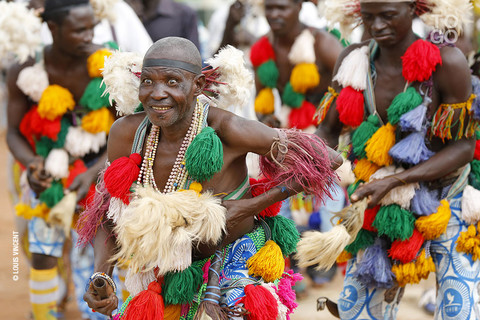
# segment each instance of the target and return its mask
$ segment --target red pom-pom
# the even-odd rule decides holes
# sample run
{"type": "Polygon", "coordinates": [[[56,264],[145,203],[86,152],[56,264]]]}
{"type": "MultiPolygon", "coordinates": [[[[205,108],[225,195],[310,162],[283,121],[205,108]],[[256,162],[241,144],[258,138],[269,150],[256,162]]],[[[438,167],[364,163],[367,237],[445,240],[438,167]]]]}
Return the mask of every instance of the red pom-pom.
{"type": "Polygon", "coordinates": [[[377,214],[380,208],[380,206],[378,205],[373,208],[369,209],[366,209],[364,213],[364,222],[362,228],[369,231],[376,232],[377,232],[377,229],[376,228],[372,226],[373,221],[374,221],[377,214]]]}
{"type": "Polygon", "coordinates": [[[87,171],[87,168],[82,160],[78,159],[76,160],[75,160],[72,167],[69,172],[69,175],[66,181],[65,187],[68,188],[70,187],[74,180],[78,175],[83,173],[87,171]]]}
{"type": "Polygon", "coordinates": [[[251,312],[247,315],[247,319],[252,320],[276,320],[278,315],[278,304],[274,296],[267,289],[260,285],[257,286],[250,284],[244,288],[245,295],[239,302],[243,303],[248,312],[251,312]]]}
{"type": "Polygon", "coordinates": [[[339,118],[342,123],[348,126],[354,127],[358,127],[363,121],[364,117],[364,100],[363,91],[358,91],[354,89],[350,86],[349,86],[342,89],[337,99],[336,106],[339,113],[339,118]]]}
{"type": "Polygon", "coordinates": [[[163,299],[161,295],[161,285],[157,281],[153,281],[148,285],[148,289],[141,292],[137,295],[130,301],[122,319],[125,320],[154,320],[163,319],[164,311],[165,308],[163,299]]]}
{"type": "Polygon", "coordinates": [[[315,124],[314,117],[316,110],[315,106],[311,103],[305,100],[300,108],[296,109],[292,109],[289,115],[289,127],[294,128],[294,127],[301,130],[315,124]]]}
{"type": "MultiPolygon", "coordinates": [[[[270,189],[266,189],[266,183],[270,180],[266,178],[264,178],[257,180],[253,178],[250,178],[250,185],[252,196],[255,197],[260,195],[264,193],[270,189]]],[[[276,216],[279,212],[281,208],[282,203],[280,202],[276,202],[259,213],[260,218],[261,217],[272,217],[276,216]]]]}
{"type": "Polygon", "coordinates": [[[397,240],[393,242],[391,247],[389,250],[389,256],[393,259],[401,261],[404,264],[411,262],[415,259],[421,247],[424,242],[424,238],[422,234],[415,228],[412,235],[409,239],[403,241],[397,240]]]}
{"type": "Polygon", "coordinates": [[[129,204],[129,200],[130,188],[133,183],[138,177],[140,170],[139,166],[142,159],[138,153],[134,153],[127,157],[122,157],[115,160],[106,170],[104,176],[105,186],[112,197],[116,197],[122,200],[125,204],[129,204]]]}
{"type": "Polygon", "coordinates": [[[480,160],[480,140],[478,140],[477,139],[476,144],[474,155],[474,159],[476,160],[480,160]]]}
{"type": "Polygon", "coordinates": [[[84,198],[79,201],[79,205],[83,208],[85,208],[90,205],[93,201],[95,196],[96,190],[96,184],[94,183],[93,182],[90,186],[89,190],[84,198]]]}
{"type": "Polygon", "coordinates": [[[34,137],[38,138],[42,136],[46,136],[52,140],[56,141],[59,133],[61,129],[61,116],[53,120],[49,120],[41,118],[37,111],[39,107],[35,106],[27,112],[24,116],[20,124],[19,129],[20,131],[32,146],[34,145],[34,137]]]}
{"type": "Polygon", "coordinates": [[[257,67],[264,63],[270,59],[275,60],[275,53],[267,37],[265,36],[257,41],[251,48],[250,55],[250,59],[254,67],[257,67]]]}
{"type": "Polygon", "coordinates": [[[440,49],[435,45],[422,39],[419,39],[414,42],[406,51],[402,58],[403,67],[402,72],[404,78],[409,82],[422,82],[430,79],[438,64],[442,65],[442,59],[440,53],[440,49]]]}

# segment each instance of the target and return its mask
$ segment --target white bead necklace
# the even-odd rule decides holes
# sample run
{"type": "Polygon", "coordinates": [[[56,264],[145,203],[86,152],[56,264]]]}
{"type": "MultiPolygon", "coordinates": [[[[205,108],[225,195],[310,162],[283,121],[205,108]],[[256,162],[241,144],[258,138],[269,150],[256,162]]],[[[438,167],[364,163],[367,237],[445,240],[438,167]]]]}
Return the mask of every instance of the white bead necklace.
{"type": "MultiPolygon", "coordinates": [[[[183,140],[175,161],[164,189],[162,193],[168,193],[173,192],[184,186],[188,177],[188,173],[185,166],[185,154],[188,147],[195,137],[202,129],[202,123],[204,119],[203,111],[203,107],[197,98],[197,101],[190,126],[183,140]]],[[[153,169],[160,131],[158,126],[153,125],[148,137],[146,147],[145,153],[139,175],[136,183],[146,186],[152,187],[157,191],[159,191],[155,181],[153,169]]]]}

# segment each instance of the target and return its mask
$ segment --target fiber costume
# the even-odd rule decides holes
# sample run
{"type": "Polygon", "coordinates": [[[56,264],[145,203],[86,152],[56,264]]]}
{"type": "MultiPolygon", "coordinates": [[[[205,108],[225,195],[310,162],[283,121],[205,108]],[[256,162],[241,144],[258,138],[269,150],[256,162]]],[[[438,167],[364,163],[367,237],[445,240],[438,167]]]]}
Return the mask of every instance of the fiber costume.
{"type": "MultiPolygon", "coordinates": [[[[480,217],[470,209],[478,200],[461,193],[474,189],[468,185],[471,164],[433,183],[405,184],[390,191],[376,208],[365,210],[363,227],[354,241],[347,246],[340,259],[345,260],[353,256],[349,262],[343,290],[339,300],[339,311],[342,319],[376,318],[395,318],[398,304],[403,293],[403,287],[408,283],[417,283],[434,270],[439,284],[436,317],[444,319],[473,319],[479,316],[477,287],[480,280],[480,262],[475,254],[478,250],[476,225],[480,217]]],[[[354,171],[357,181],[348,189],[351,195],[360,183],[384,178],[427,160],[435,154],[426,145],[430,137],[437,137],[444,140],[476,137],[475,133],[478,129],[478,114],[476,90],[467,101],[456,104],[440,105],[433,117],[427,117],[427,109],[432,100],[432,74],[437,66],[442,64],[439,48],[426,40],[417,40],[408,48],[402,58],[403,66],[402,74],[407,83],[404,92],[397,95],[387,110],[388,122],[384,124],[376,112],[374,91],[375,79],[375,59],[377,44],[372,40],[369,45],[355,49],[344,59],[335,78],[343,89],[337,94],[332,88],[322,101],[317,112],[322,122],[333,100],[337,99],[336,103],[340,121],[345,125],[354,129],[351,139],[352,145],[352,155],[356,161],[354,171]],[[461,110],[458,122],[453,122],[454,110],[461,110]],[[452,135],[451,128],[458,124],[457,136],[452,135]]],[[[434,10],[445,10],[445,6],[440,5],[434,10]]]]}
{"type": "MultiPolygon", "coordinates": [[[[189,128],[163,191],[158,190],[153,175],[153,163],[161,129],[150,123],[147,117],[137,129],[130,156],[115,159],[105,171],[93,204],[81,217],[81,243],[91,241],[99,225],[108,218],[114,222],[114,231],[119,249],[113,258],[129,265],[125,284],[131,295],[116,317],[122,319],[200,319],[207,317],[222,319],[241,317],[248,311],[253,316],[268,313],[270,319],[287,318],[296,306],[291,286],[299,279],[299,275],[284,272],[284,256],[294,251],[299,236],[291,221],[277,216],[278,205],[262,212],[254,230],[224,248],[219,248],[212,257],[199,261],[191,261],[192,246],[198,243],[219,243],[225,231],[225,209],[217,196],[202,191],[202,184],[223,168],[223,148],[221,140],[207,122],[209,104],[198,98],[189,128]],[[141,152],[145,142],[145,151],[141,152]]],[[[307,191],[321,197],[325,195],[329,184],[334,178],[324,145],[315,137],[294,131],[280,131],[272,146],[272,155],[280,150],[273,161],[266,157],[261,158],[261,169],[267,179],[257,182],[247,180],[223,199],[240,199],[247,192],[258,195],[282,182],[289,187],[292,182],[301,183],[307,191]]],[[[178,61],[145,59],[145,64],[168,65],[196,73],[192,66],[178,61]]],[[[216,58],[238,56],[232,47],[221,51],[216,58]]],[[[222,64],[214,69],[217,75],[226,75],[230,69],[222,64]]],[[[127,78],[134,79],[128,66],[123,69],[127,78]]],[[[244,61],[229,61],[233,65],[243,65],[244,61]]],[[[219,76],[217,83],[226,82],[219,76]]],[[[209,77],[214,75],[211,71],[206,71],[209,77]]],[[[214,60],[211,65],[219,62],[214,60]]]]}

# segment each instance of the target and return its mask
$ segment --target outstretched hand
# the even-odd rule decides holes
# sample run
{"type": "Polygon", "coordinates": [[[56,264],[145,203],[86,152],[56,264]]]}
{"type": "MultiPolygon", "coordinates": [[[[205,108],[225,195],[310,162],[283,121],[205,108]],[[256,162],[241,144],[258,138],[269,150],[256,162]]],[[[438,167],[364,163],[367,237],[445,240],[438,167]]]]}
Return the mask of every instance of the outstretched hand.
{"type": "Polygon", "coordinates": [[[372,181],[362,185],[354,192],[350,198],[353,203],[361,200],[367,197],[368,199],[368,208],[372,208],[376,206],[385,195],[396,186],[397,181],[391,177],[387,177],[382,179],[372,181]]]}
{"type": "Polygon", "coordinates": [[[95,180],[97,176],[97,173],[93,171],[89,170],[79,175],[74,179],[74,180],[70,186],[68,188],[69,191],[76,191],[77,193],[77,201],[78,201],[84,198],[87,194],[90,188],[90,187],[95,180]]]}
{"type": "Polygon", "coordinates": [[[87,302],[88,306],[96,312],[109,316],[111,316],[112,312],[118,307],[118,299],[114,292],[114,289],[106,282],[106,286],[107,298],[101,298],[99,294],[95,289],[92,282],[91,282],[88,289],[85,293],[83,297],[84,301],[87,302]]]}
{"type": "Polygon", "coordinates": [[[36,194],[40,194],[42,192],[46,189],[49,188],[53,180],[53,179],[46,171],[44,167],[44,161],[42,157],[35,157],[27,166],[27,179],[30,187],[36,194]]]}

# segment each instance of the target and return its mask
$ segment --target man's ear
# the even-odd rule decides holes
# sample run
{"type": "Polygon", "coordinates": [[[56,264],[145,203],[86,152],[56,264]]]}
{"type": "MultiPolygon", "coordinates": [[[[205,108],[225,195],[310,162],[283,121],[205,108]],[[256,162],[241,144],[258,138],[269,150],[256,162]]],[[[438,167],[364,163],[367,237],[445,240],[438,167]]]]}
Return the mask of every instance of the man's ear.
{"type": "Polygon", "coordinates": [[[196,75],[194,79],[195,89],[195,95],[197,96],[202,94],[205,86],[206,84],[206,80],[204,75],[202,74],[198,74],[200,75],[196,75]]]}
{"type": "Polygon", "coordinates": [[[55,35],[58,28],[58,25],[54,22],[50,20],[48,22],[47,20],[47,25],[53,37],[54,33],[55,35]]]}

